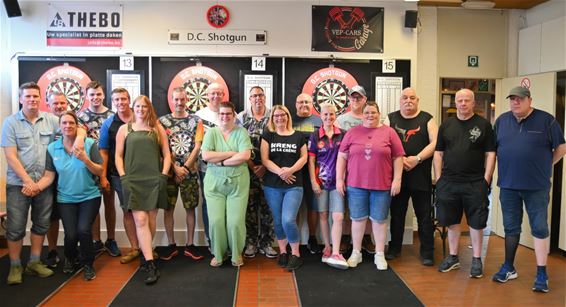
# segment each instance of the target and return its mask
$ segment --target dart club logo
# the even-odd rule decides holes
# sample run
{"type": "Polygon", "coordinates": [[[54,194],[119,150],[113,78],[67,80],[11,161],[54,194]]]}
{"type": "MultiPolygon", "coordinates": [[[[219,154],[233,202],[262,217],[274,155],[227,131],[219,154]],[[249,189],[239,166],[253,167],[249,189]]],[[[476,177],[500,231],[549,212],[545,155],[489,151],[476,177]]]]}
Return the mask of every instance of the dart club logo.
{"type": "Polygon", "coordinates": [[[335,106],[337,110],[336,114],[339,115],[346,112],[349,108],[348,93],[349,89],[358,84],[355,78],[348,72],[342,69],[333,67],[318,70],[309,77],[303,86],[302,93],[310,94],[313,99],[314,108],[316,114],[320,114],[320,104],[325,103],[329,103],[335,106]]]}
{"type": "Polygon", "coordinates": [[[67,100],[69,110],[80,112],[89,106],[85,99],[83,90],[91,80],[89,76],[79,68],[67,65],[62,65],[51,68],[42,74],[37,83],[42,91],[40,106],[40,110],[48,112],[50,111],[46,101],[50,93],[54,91],[60,92],[64,94],[67,100]]]}
{"type": "Polygon", "coordinates": [[[324,30],[325,30],[325,36],[329,43],[338,51],[349,52],[356,51],[362,49],[368,41],[369,36],[373,33],[365,17],[364,11],[358,7],[334,7],[329,10],[324,30]]]}
{"type": "Polygon", "coordinates": [[[219,73],[212,69],[204,66],[190,66],[180,71],[173,79],[170,84],[167,95],[168,103],[171,111],[174,112],[174,102],[172,98],[173,89],[177,87],[182,87],[186,90],[187,96],[187,111],[193,113],[207,106],[208,100],[206,93],[208,86],[213,83],[219,83],[224,90],[224,101],[229,101],[229,93],[227,85],[225,81],[219,73]]]}

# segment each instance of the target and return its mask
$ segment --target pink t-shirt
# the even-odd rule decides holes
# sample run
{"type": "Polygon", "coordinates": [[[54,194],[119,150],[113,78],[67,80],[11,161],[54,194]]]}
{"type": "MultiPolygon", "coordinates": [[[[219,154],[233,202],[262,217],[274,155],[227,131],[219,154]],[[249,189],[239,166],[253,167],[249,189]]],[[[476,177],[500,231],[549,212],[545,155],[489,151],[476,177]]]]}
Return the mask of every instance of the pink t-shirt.
{"type": "Polygon", "coordinates": [[[361,125],[348,130],[340,146],[340,152],[348,153],[347,168],[346,185],[352,187],[375,190],[390,190],[393,178],[393,158],[405,155],[402,144],[396,132],[391,127],[383,125],[377,128],[367,128],[361,125]]]}

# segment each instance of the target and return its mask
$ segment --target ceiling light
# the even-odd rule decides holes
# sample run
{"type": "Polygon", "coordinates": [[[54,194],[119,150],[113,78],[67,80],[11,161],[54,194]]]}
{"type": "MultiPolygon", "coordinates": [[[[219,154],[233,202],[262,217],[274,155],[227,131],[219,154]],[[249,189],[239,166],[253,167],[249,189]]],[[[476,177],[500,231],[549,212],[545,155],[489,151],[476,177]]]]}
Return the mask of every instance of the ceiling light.
{"type": "Polygon", "coordinates": [[[471,0],[467,0],[462,2],[461,6],[467,9],[492,9],[495,5],[495,3],[491,1],[487,1],[479,0],[475,1],[471,0]]]}

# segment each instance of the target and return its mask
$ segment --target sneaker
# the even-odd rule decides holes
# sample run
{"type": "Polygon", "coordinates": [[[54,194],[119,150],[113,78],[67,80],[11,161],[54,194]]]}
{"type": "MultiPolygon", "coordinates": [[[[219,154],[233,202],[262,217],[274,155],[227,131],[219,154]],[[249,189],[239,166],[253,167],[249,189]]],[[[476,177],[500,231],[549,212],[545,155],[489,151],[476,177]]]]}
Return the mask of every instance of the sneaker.
{"type": "Polygon", "coordinates": [[[110,256],[115,257],[121,256],[121,252],[117,245],[117,243],[116,241],[112,239],[108,239],[105,243],[104,246],[110,256]]]}
{"type": "Polygon", "coordinates": [[[449,255],[444,259],[440,265],[438,270],[441,272],[448,272],[454,269],[456,269],[460,268],[460,266],[459,259],[457,255],[449,255]]]}
{"type": "Polygon", "coordinates": [[[10,266],[10,269],[9,274],[7,280],[7,284],[10,285],[14,285],[23,283],[22,282],[22,278],[23,268],[20,264],[15,266],[10,266]]]}
{"type": "Polygon", "coordinates": [[[532,288],[533,291],[538,292],[546,293],[549,292],[548,283],[548,277],[546,274],[542,274],[538,273],[537,274],[534,284],[532,288]]]}
{"type": "Polygon", "coordinates": [[[332,252],[330,247],[325,247],[323,250],[322,259],[320,260],[324,263],[327,263],[328,259],[332,256],[332,252]]]}
{"type": "MultiPolygon", "coordinates": [[[[170,260],[174,257],[178,255],[178,252],[176,244],[169,244],[168,246],[164,248],[162,254],[159,258],[162,260],[166,261],[170,260]]],[[[155,256],[154,254],[154,259],[156,259],[155,256]]]]}
{"type": "MultiPolygon", "coordinates": [[[[428,258],[422,257],[421,260],[422,265],[427,266],[432,266],[434,265],[434,261],[433,258],[428,258]]],[[[385,257],[387,260],[387,255],[385,257]]]]}
{"type": "Polygon", "coordinates": [[[317,241],[315,236],[310,236],[308,242],[307,247],[311,254],[313,254],[320,253],[321,251],[320,247],[317,241]]]}
{"type": "Polygon", "coordinates": [[[287,253],[281,253],[279,255],[277,263],[279,267],[284,268],[286,267],[288,263],[289,257],[287,253]]]}
{"type": "Polygon", "coordinates": [[[493,275],[492,280],[497,282],[504,283],[510,280],[515,279],[519,276],[518,275],[515,269],[505,264],[503,264],[500,268],[500,269],[497,273],[493,275]]]}
{"type": "Polygon", "coordinates": [[[326,263],[330,266],[334,268],[345,270],[349,268],[349,264],[348,263],[341,254],[335,254],[337,255],[332,255],[331,257],[327,259],[326,263]]]}
{"type": "Polygon", "coordinates": [[[385,254],[385,259],[388,260],[393,260],[399,256],[400,252],[400,251],[390,248],[389,247],[385,254]]]}
{"type": "Polygon", "coordinates": [[[73,274],[76,270],[78,266],[76,265],[78,264],[76,260],[67,258],[65,258],[64,263],[63,269],[63,273],[68,274],[73,274]]]}
{"type": "Polygon", "coordinates": [[[365,235],[362,240],[362,249],[365,251],[370,254],[375,254],[375,246],[373,242],[372,241],[371,236],[367,235],[365,235]]]}
{"type": "Polygon", "coordinates": [[[347,261],[349,267],[357,267],[358,264],[362,262],[362,255],[360,251],[354,250],[353,250],[351,255],[347,261]]]}
{"type": "Polygon", "coordinates": [[[55,273],[54,272],[38,260],[39,261],[28,262],[27,267],[26,265],[25,273],[29,275],[35,275],[41,277],[47,277],[51,276],[55,273]]]}
{"type": "Polygon", "coordinates": [[[122,257],[121,256],[120,262],[121,264],[125,264],[129,263],[133,261],[140,256],[140,251],[137,249],[131,249],[127,254],[122,257]]]}
{"type": "Polygon", "coordinates": [[[290,272],[299,268],[303,263],[303,261],[301,257],[293,255],[292,254],[289,258],[286,268],[286,270],[290,272]]]}
{"type": "Polygon", "coordinates": [[[196,247],[195,245],[191,244],[192,245],[187,245],[185,246],[184,255],[185,256],[192,258],[194,260],[200,260],[204,258],[204,256],[200,254],[200,253],[196,247]]]}
{"type": "Polygon", "coordinates": [[[105,250],[104,245],[101,240],[95,240],[97,241],[93,241],[93,247],[95,254],[97,254],[105,250]]]}
{"type": "Polygon", "coordinates": [[[244,256],[248,258],[254,258],[256,256],[257,250],[256,246],[251,244],[248,244],[244,252],[244,256]]]}
{"type": "Polygon", "coordinates": [[[468,275],[472,278],[479,278],[483,277],[483,268],[481,258],[474,258],[473,257],[471,266],[470,275],[468,275]]]}
{"type": "Polygon", "coordinates": [[[58,255],[57,250],[50,250],[48,254],[45,263],[49,268],[56,268],[58,264],[60,261],[60,259],[58,255]]]}
{"type": "Polygon", "coordinates": [[[388,265],[383,252],[379,252],[374,255],[374,263],[376,266],[378,271],[379,270],[387,270],[388,266],[388,265]]]}
{"type": "Polygon", "coordinates": [[[278,252],[274,250],[272,246],[267,246],[262,248],[261,249],[260,247],[259,252],[264,255],[268,258],[272,259],[277,257],[278,256],[278,252]]]}
{"type": "Polygon", "coordinates": [[[85,265],[83,268],[83,276],[86,281],[88,281],[92,280],[96,278],[96,274],[94,269],[92,265],[85,265]]]}
{"type": "Polygon", "coordinates": [[[152,260],[153,261],[148,261],[146,265],[147,269],[147,271],[146,269],[147,275],[144,281],[145,285],[151,285],[156,283],[160,276],[160,272],[155,265],[154,261],[152,260]]]}

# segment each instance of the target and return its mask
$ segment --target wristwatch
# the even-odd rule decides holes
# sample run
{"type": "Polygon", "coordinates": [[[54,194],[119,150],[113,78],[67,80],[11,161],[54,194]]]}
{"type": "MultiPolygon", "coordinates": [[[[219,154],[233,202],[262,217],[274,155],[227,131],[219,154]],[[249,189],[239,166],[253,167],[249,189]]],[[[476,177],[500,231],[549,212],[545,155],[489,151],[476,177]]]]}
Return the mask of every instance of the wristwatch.
{"type": "Polygon", "coordinates": [[[422,160],[420,156],[418,155],[416,155],[417,160],[419,164],[423,161],[422,160]]]}

